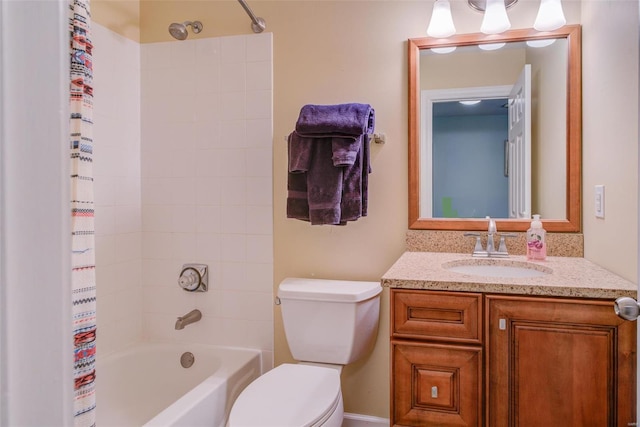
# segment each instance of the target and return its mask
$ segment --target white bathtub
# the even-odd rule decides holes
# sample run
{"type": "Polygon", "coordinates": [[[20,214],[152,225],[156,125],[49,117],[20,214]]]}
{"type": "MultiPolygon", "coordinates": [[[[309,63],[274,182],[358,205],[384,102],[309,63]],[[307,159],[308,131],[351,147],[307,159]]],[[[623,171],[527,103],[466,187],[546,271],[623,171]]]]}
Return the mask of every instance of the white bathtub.
{"type": "Polygon", "coordinates": [[[252,381],[260,375],[261,364],[259,351],[179,343],[164,344],[156,343],[144,343],[98,360],[96,385],[97,413],[97,427],[153,426],[194,426],[223,427],[228,417],[231,406],[241,391],[252,381]],[[179,357],[185,352],[192,352],[196,360],[190,368],[182,368],[179,357]]]}

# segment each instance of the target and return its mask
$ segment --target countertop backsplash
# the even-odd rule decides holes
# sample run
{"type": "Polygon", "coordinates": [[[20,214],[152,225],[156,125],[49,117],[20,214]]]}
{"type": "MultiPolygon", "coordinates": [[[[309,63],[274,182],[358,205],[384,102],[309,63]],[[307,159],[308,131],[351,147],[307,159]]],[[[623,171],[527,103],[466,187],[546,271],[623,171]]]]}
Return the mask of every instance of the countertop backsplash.
{"type": "MultiPolygon", "coordinates": [[[[472,253],[475,243],[475,238],[464,236],[464,231],[422,230],[408,230],[406,236],[407,251],[422,252],[472,253]]],[[[580,233],[546,233],[547,256],[574,257],[584,257],[584,236],[580,233]]],[[[525,232],[517,232],[515,237],[507,238],[506,243],[510,255],[524,255],[526,248],[525,232]]],[[[486,232],[481,232],[482,244],[486,247],[486,232]]],[[[496,248],[499,242],[499,237],[495,237],[496,248]]]]}

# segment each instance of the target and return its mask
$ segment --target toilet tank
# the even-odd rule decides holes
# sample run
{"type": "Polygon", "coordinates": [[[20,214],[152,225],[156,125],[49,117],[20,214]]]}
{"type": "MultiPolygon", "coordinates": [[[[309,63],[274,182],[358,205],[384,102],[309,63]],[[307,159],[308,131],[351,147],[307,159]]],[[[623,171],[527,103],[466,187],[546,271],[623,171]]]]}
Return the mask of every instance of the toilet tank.
{"type": "Polygon", "coordinates": [[[297,278],[287,278],[280,283],[278,292],[287,342],[294,358],[299,361],[345,365],[354,362],[371,351],[375,343],[379,320],[381,284],[377,282],[349,281],[297,278]]]}

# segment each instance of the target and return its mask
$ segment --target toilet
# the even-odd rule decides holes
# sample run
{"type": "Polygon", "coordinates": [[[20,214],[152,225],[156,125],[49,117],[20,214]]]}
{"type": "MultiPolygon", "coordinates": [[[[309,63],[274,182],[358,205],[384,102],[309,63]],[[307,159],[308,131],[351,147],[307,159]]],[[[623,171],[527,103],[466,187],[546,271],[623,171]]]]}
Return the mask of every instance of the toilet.
{"type": "Polygon", "coordinates": [[[340,382],[340,374],[343,366],[354,362],[370,352],[374,346],[378,328],[381,286],[378,282],[371,282],[292,278],[287,278],[280,283],[277,296],[280,303],[286,339],[296,364],[283,364],[266,373],[251,383],[239,396],[234,403],[229,416],[228,427],[341,427],[344,411],[340,382]]]}

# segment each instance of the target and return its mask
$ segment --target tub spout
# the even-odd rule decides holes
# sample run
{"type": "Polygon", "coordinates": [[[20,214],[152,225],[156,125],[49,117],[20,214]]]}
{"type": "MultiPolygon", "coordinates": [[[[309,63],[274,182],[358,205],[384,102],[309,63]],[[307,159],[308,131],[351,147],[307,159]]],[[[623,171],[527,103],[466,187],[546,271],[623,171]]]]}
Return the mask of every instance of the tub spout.
{"type": "Polygon", "coordinates": [[[182,330],[186,326],[190,324],[199,321],[202,317],[202,313],[196,309],[191,311],[183,316],[177,318],[175,325],[175,330],[182,330]]]}

